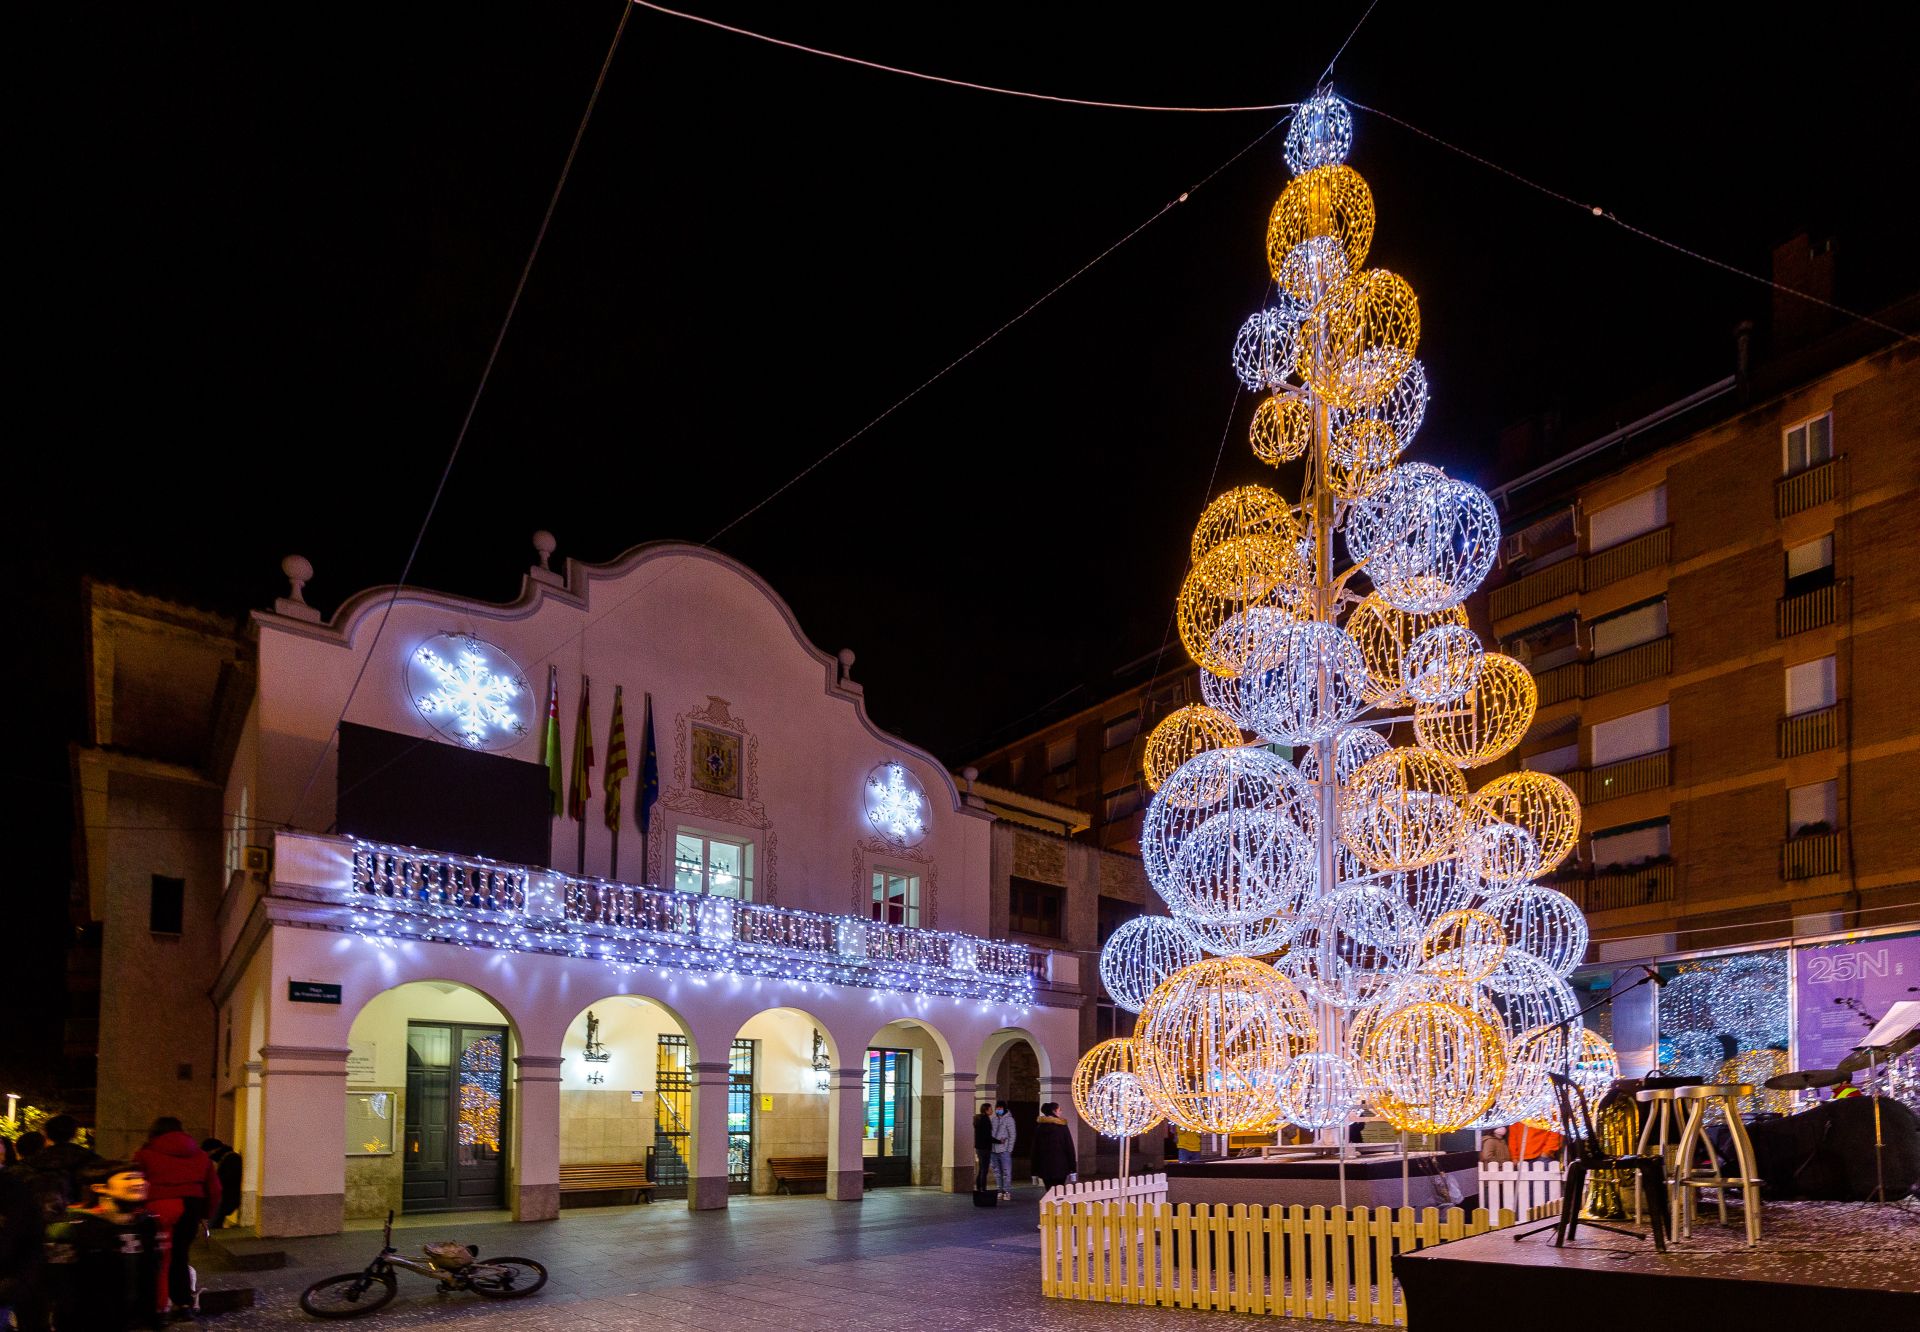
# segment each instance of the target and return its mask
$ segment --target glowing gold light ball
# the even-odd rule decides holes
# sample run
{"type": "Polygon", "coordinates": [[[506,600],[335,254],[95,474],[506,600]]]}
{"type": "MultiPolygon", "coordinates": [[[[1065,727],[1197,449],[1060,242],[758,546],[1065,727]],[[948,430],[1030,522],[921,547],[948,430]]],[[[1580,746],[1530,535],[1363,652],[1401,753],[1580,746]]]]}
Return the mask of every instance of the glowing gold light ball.
{"type": "Polygon", "coordinates": [[[1443,757],[1425,749],[1403,748],[1386,751],[1365,762],[1346,782],[1340,794],[1341,838],[1349,850],[1364,864],[1376,871],[1411,870],[1440,860],[1451,854],[1463,833],[1466,786],[1460,770],[1443,757]]]}
{"type": "Polygon", "coordinates": [[[1289,1060],[1313,1046],[1313,1015],[1298,990],[1271,967],[1244,957],[1207,958],[1172,975],[1155,990],[1143,1007],[1134,1040],[1141,1079],[1158,1112],[1175,1123],[1200,1132],[1225,1133],[1262,1129],[1278,1122],[1277,1078],[1289,1060]]]}
{"type": "Polygon", "coordinates": [[[1313,429],[1313,411],[1311,403],[1305,397],[1290,395],[1274,395],[1264,400],[1256,410],[1250,430],[1250,440],[1255,457],[1273,466],[1298,459],[1304,455],[1311,441],[1313,429]]]}
{"type": "Polygon", "coordinates": [[[1486,652],[1476,681],[1464,696],[1454,701],[1416,706],[1414,729],[1418,743],[1442,754],[1464,768],[1480,766],[1501,757],[1516,747],[1531,725],[1537,708],[1537,687],[1526,667],[1510,656],[1486,652]]]}
{"type": "Polygon", "coordinates": [[[1240,729],[1223,713],[1202,703],[1176,709],[1156,725],[1146,741],[1144,765],[1145,778],[1150,791],[1157,791],[1164,779],[1200,752],[1239,745],[1242,739],[1240,729]]]}
{"type": "Polygon", "coordinates": [[[1276,538],[1290,544],[1298,540],[1299,530],[1288,503],[1280,494],[1264,486],[1246,485],[1227,491],[1209,503],[1198,521],[1191,542],[1191,559],[1195,565],[1201,564],[1208,554],[1236,540],[1251,537],[1276,538]]]}
{"type": "MultiPolygon", "coordinates": [[[[1579,1031],[1579,1044],[1572,1057],[1570,1073],[1571,1079],[1585,1094],[1590,1114],[1597,1116],[1599,1102],[1620,1074],[1618,1056],[1611,1044],[1598,1032],[1582,1027],[1579,1031]]],[[[1529,1126],[1564,1134],[1568,1131],[1562,1126],[1556,1099],[1549,1113],[1524,1120],[1529,1126]]],[[[1789,1106],[1781,1112],[1791,1112],[1789,1106]]]]}
{"type": "Polygon", "coordinates": [[[1135,1042],[1127,1038],[1116,1038],[1100,1042],[1087,1051],[1078,1062],[1072,1075],[1071,1094],[1076,1109],[1082,1118],[1099,1132],[1112,1136],[1118,1126],[1110,1126],[1102,1122],[1102,1099],[1094,1096],[1094,1089],[1101,1079],[1111,1073],[1138,1074],[1135,1042]]]}
{"type": "Polygon", "coordinates": [[[1267,235],[1267,253],[1270,270],[1278,281],[1288,257],[1299,244],[1315,237],[1333,237],[1338,241],[1349,271],[1357,271],[1364,265],[1375,227],[1375,211],[1370,191],[1358,173],[1343,165],[1330,165],[1309,170],[1291,179],[1272,209],[1267,235]]]}
{"type": "Polygon", "coordinates": [[[1450,1132],[1482,1117],[1497,1098],[1506,1072],[1505,1040],[1499,1030],[1485,1018],[1455,1003],[1419,1000],[1383,1017],[1369,1034],[1362,1062],[1374,1109],[1403,1131],[1430,1133],[1450,1132]]]}
{"type": "Polygon", "coordinates": [[[1508,937],[1496,917],[1484,911],[1463,909],[1445,912],[1432,923],[1421,939],[1422,970],[1457,984],[1474,984],[1486,979],[1497,969],[1508,947],[1508,937]]]}
{"type": "Polygon", "coordinates": [[[1412,365],[1420,334],[1418,301],[1409,284],[1394,273],[1379,269],[1356,273],[1325,303],[1324,317],[1303,322],[1296,348],[1296,373],[1334,406],[1346,410],[1362,409],[1383,399],[1396,387],[1412,365]]]}
{"type": "Polygon", "coordinates": [[[1468,807],[1469,819],[1486,828],[1500,823],[1521,831],[1537,850],[1537,866],[1531,873],[1544,873],[1564,861],[1577,842],[1580,826],[1580,805],[1568,785],[1550,774],[1522,770],[1495,778],[1472,797],[1468,807]]]}
{"type": "Polygon", "coordinates": [[[1429,629],[1448,624],[1467,627],[1467,614],[1462,606],[1425,614],[1405,612],[1389,605],[1376,592],[1368,595],[1353,611],[1344,627],[1360,647],[1367,664],[1367,700],[1371,703],[1382,702],[1402,689],[1404,656],[1413,642],[1429,629]]]}
{"type": "Polygon", "coordinates": [[[1347,422],[1333,433],[1327,464],[1327,483],[1338,498],[1350,500],[1363,498],[1376,492],[1384,482],[1398,455],[1397,439],[1391,427],[1383,422],[1362,418],[1347,422]]]}
{"type": "Polygon", "coordinates": [[[1285,606],[1299,597],[1296,585],[1301,573],[1300,556],[1292,542],[1270,535],[1232,537],[1209,551],[1191,568],[1181,588],[1175,615],[1183,646],[1196,663],[1213,674],[1227,679],[1240,673],[1256,644],[1250,635],[1220,634],[1222,627],[1251,606],[1285,606]]]}

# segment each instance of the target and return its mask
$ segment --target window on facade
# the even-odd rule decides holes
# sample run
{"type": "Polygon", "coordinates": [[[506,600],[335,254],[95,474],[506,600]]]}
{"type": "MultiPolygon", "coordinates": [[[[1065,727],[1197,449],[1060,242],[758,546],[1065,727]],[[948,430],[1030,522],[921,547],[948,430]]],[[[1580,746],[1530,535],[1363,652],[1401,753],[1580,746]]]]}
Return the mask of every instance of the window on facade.
{"type": "Polygon", "coordinates": [[[1792,596],[1833,583],[1833,537],[1829,534],[1810,542],[1786,550],[1785,595],[1792,596]]]}
{"type": "Polygon", "coordinates": [[[1602,871],[1630,867],[1669,855],[1670,829],[1668,819],[1662,819],[1596,831],[1592,840],[1592,862],[1596,869],[1602,871]]]}
{"type": "Polygon", "coordinates": [[[1576,657],[1579,650],[1578,621],[1576,616],[1569,614],[1517,631],[1504,641],[1505,651],[1537,673],[1562,665],[1576,657]]]}
{"type": "Polygon", "coordinates": [[[1096,1023],[1095,1040],[1099,1041],[1133,1035],[1137,1019],[1135,1014],[1120,1007],[1110,1000],[1102,999],[1095,1002],[1096,1023]]]}
{"type": "Polygon", "coordinates": [[[1145,913],[1144,907],[1139,903],[1103,895],[1098,898],[1098,919],[1097,923],[1098,943],[1103,946],[1120,926],[1145,913]]]}
{"type": "Polygon", "coordinates": [[[1837,783],[1834,779],[1791,788],[1788,792],[1788,836],[1832,831],[1838,824],[1837,801],[1837,783]]]}
{"type": "Polygon", "coordinates": [[[1589,551],[1598,552],[1666,526],[1666,490],[1663,484],[1618,503],[1593,511],[1589,518],[1589,551]]]}
{"type": "Polygon", "coordinates": [[[1830,655],[1786,668],[1785,706],[1787,715],[1793,716],[1833,706],[1837,700],[1836,686],[1835,657],[1830,655]]]}
{"type": "Polygon", "coordinates": [[[872,918],[883,922],[917,928],[920,891],[920,876],[889,870],[875,870],[872,875],[872,918]]]}
{"type": "Polygon", "coordinates": [[[152,933],[177,935],[183,933],[185,879],[159,875],[152,875],[150,883],[149,928],[152,933]]]}
{"type": "Polygon", "coordinates": [[[1579,745],[1575,743],[1527,756],[1521,760],[1521,767],[1530,771],[1555,774],[1569,772],[1579,767],[1579,745]]]}
{"type": "Polygon", "coordinates": [[[1103,797],[1104,821],[1110,823],[1121,821],[1140,809],[1142,802],[1141,786],[1137,783],[1121,789],[1105,793],[1103,797]]]}
{"type": "Polygon", "coordinates": [[[1608,721],[1597,723],[1592,728],[1592,764],[1596,767],[1663,750],[1669,746],[1668,705],[1661,705],[1608,721]]]}
{"type": "Polygon", "coordinates": [[[1069,735],[1049,742],[1046,749],[1046,760],[1049,773],[1058,772],[1073,766],[1077,759],[1077,736],[1069,735]]]}
{"type": "Polygon", "coordinates": [[[1593,652],[1597,658],[1664,637],[1667,632],[1667,604],[1664,597],[1640,604],[1591,622],[1590,629],[1593,652]]]}
{"type": "Polygon", "coordinates": [[[1108,720],[1105,724],[1103,735],[1103,748],[1108,751],[1128,744],[1138,735],[1141,728],[1141,717],[1136,713],[1108,720]]]}
{"type": "Polygon", "coordinates": [[[1009,927],[1014,932],[1057,938],[1062,936],[1062,908],[1064,890],[1057,886],[1014,876],[1009,880],[1009,927]]]}
{"type": "Polygon", "coordinates": [[[753,901],[754,849],[753,842],[716,836],[695,829],[682,828],[675,834],[674,885],[679,891],[753,901]]]}
{"type": "Polygon", "coordinates": [[[1784,472],[1789,475],[1817,466],[1833,457],[1831,412],[1796,425],[1786,430],[1784,437],[1784,472]]]}

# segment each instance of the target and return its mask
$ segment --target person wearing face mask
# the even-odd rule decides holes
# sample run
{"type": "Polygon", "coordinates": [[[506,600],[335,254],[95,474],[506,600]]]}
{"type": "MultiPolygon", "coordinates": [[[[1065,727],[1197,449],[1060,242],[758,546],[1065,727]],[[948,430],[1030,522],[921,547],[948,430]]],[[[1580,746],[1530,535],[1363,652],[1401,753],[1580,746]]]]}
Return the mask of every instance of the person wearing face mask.
{"type": "Polygon", "coordinates": [[[992,1146],[992,1158],[1000,1180],[1000,1201],[1012,1201],[1012,1157],[1016,1134],[1015,1124],[1005,1102],[995,1102],[991,1134],[992,1146]]]}
{"type": "Polygon", "coordinates": [[[63,1219],[47,1229],[46,1258],[55,1328],[105,1332],[159,1328],[164,1324],[157,1302],[160,1244],[156,1219],[147,1209],[147,1181],[139,1166],[128,1161],[105,1161],[85,1166],[78,1172],[82,1201],[69,1207],[63,1219]]]}

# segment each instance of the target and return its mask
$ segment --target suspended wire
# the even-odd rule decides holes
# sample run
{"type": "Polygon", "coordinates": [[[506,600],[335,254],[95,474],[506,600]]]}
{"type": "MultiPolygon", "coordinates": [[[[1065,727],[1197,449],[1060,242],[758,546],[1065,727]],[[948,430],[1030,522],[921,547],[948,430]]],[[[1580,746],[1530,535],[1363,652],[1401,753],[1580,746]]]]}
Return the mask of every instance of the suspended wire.
{"type": "Polygon", "coordinates": [[[1379,0],[1370,0],[1369,4],[1327,65],[1320,78],[1323,84],[1329,79],[1337,62],[1370,16],[1379,0]]]}
{"type": "Polygon", "coordinates": [[[1350,106],[1381,118],[1537,192],[1609,222],[1631,234],[1676,253],[1792,297],[1806,301],[1888,333],[1905,342],[1920,342],[1920,337],[1861,312],[1695,250],[1622,219],[1602,205],[1586,202],[1539,182],[1390,113],[1347,99],[1350,106]]]}
{"type": "Polygon", "coordinates": [[[954,87],[1033,100],[1095,108],[1158,112],[1193,113],[1237,113],[1293,109],[1294,103],[1224,106],[1186,106],[1143,104],[1085,99],[1013,89],[931,74],[856,57],[779,38],[645,0],[630,0],[633,4],[658,13],[772,45],[861,67],[954,87]]]}
{"type": "Polygon", "coordinates": [[[623,5],[620,17],[540,223],[430,501],[415,536],[400,575],[382,611],[371,642],[326,741],[320,749],[287,818],[291,819],[303,806],[371,662],[398,598],[404,591],[428,529],[440,503],[491,376],[566,185],[632,11],[630,5],[623,5]]]}

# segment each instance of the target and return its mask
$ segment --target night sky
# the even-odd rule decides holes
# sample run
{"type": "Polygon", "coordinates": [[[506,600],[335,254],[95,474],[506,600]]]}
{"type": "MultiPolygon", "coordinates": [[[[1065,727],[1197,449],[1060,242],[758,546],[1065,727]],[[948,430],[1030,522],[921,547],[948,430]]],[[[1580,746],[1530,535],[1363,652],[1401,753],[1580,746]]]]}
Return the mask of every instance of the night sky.
{"type": "MultiPolygon", "coordinates": [[[[31,882],[10,895],[27,936],[57,925],[67,874],[66,743],[84,728],[79,578],[87,574],[235,614],[271,602],[290,550],[317,566],[309,597],[323,609],[400,573],[621,11],[597,0],[563,5],[61,6],[6,19],[28,88],[15,127],[12,376],[15,526],[24,522],[28,628],[12,655],[28,730],[13,769],[31,882]]],[[[1247,145],[1277,114],[1181,115],[1086,109],[992,96],[837,64],[638,10],[630,23],[519,313],[415,568],[414,582],[493,600],[515,595],[537,526],[556,532],[561,553],[599,562],[648,539],[705,540],[1247,145]]],[[[1228,442],[1215,490],[1261,478],[1227,356],[1235,329],[1265,296],[1264,220],[1286,177],[1276,132],[1007,333],[715,543],[767,576],[823,648],[854,647],[874,718],[956,763],[1110,689],[1113,669],[1158,649],[1224,431],[1228,442]]],[[[1381,2],[1336,67],[1335,89],[1691,247],[1761,272],[1773,245],[1803,230],[1836,237],[1842,303],[1871,309],[1920,285],[1904,206],[1915,131],[1913,18],[1881,6],[1610,4],[1577,11],[1381,2]]],[[[1664,250],[1360,112],[1352,163],[1372,185],[1380,220],[1371,261],[1404,274],[1419,294],[1433,403],[1414,455],[1490,486],[1501,427],[1543,411],[1628,416],[1732,371],[1734,322],[1766,315],[1767,290],[1664,250]]],[[[1365,5],[1167,8],[1151,23],[1116,5],[796,6],[685,0],[701,13],[808,43],[964,79],[1098,99],[1219,105],[1304,97],[1365,5]]],[[[58,986],[29,968],[15,993],[58,986]]]]}

